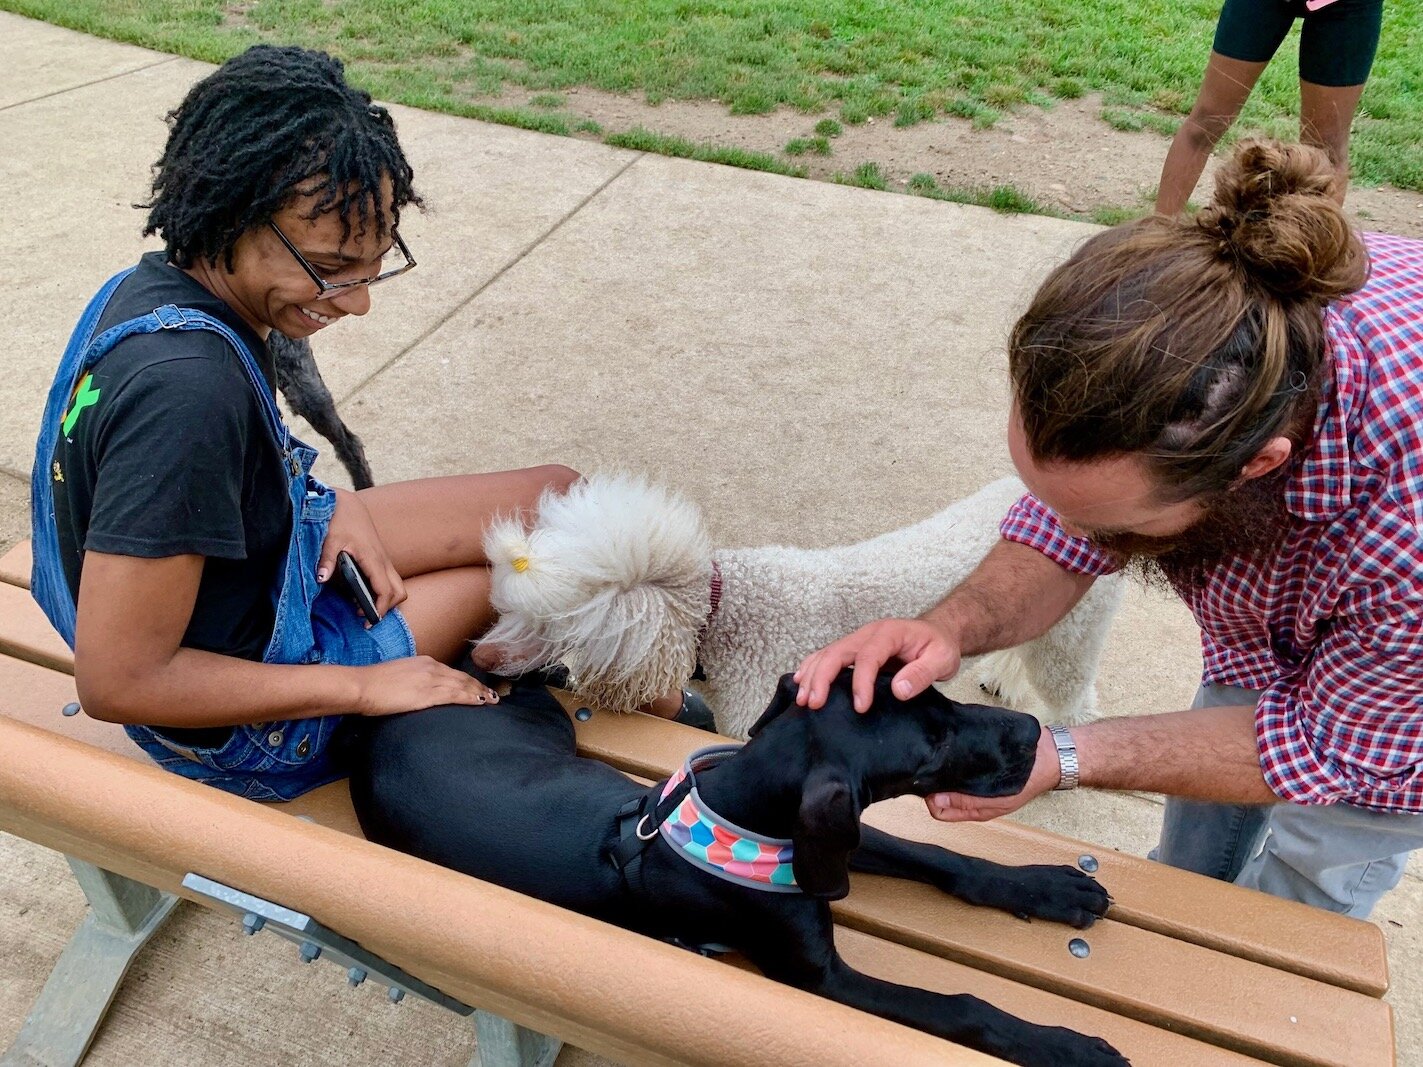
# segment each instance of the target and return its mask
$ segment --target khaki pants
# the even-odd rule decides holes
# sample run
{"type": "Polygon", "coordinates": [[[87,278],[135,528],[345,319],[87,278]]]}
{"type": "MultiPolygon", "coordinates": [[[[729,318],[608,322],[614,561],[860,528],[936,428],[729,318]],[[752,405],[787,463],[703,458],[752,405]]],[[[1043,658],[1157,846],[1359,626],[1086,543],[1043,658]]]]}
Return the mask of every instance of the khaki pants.
{"type": "MultiPolygon", "coordinates": [[[[1217,804],[1168,797],[1160,842],[1149,857],[1173,866],[1354,917],[1367,918],[1377,901],[1401,879],[1411,850],[1423,847],[1423,814],[1387,814],[1342,804],[1320,806],[1283,803],[1263,806],[1217,804]]],[[[1193,707],[1254,704],[1259,692],[1237,687],[1209,685],[1200,688],[1193,707]]]]}

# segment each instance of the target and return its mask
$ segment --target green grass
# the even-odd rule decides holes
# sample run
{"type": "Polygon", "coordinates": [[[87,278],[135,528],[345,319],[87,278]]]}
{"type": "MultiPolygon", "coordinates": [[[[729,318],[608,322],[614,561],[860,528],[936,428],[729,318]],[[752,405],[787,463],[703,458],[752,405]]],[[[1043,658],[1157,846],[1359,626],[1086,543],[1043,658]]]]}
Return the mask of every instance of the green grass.
{"type": "MultiPolygon", "coordinates": [[[[847,125],[890,116],[901,125],[953,113],[986,127],[1013,108],[1101,91],[1110,121],[1166,131],[1191,107],[1206,59],[1220,0],[1037,0],[599,0],[550,0],[538,5],[498,0],[0,0],[0,9],[198,59],[219,61],[260,39],[324,48],[347,60],[353,79],[382,98],[462,115],[510,85],[550,99],[575,85],[642,95],[653,103],[667,98],[720,100],[734,114],[758,114],[782,107],[831,115],[847,125]]],[[[1356,124],[1352,152],[1356,180],[1423,190],[1423,0],[1389,0],[1378,57],[1356,124]]],[[[1286,42],[1248,103],[1239,130],[1290,134],[1298,128],[1297,33],[1286,42]]],[[[522,109],[509,109],[520,126],[534,122],[522,109]]]]}
{"type": "Polygon", "coordinates": [[[850,175],[839,171],[832,175],[831,180],[837,183],[869,189],[882,191],[887,189],[888,183],[877,163],[868,162],[858,166],[850,175]]]}
{"type": "Polygon", "coordinates": [[[1100,116],[1115,129],[1126,131],[1139,131],[1145,129],[1151,129],[1167,137],[1173,136],[1180,123],[1180,118],[1148,110],[1118,106],[1104,107],[1100,116]]]}
{"type": "Polygon", "coordinates": [[[799,177],[806,176],[805,167],[785,164],[770,154],[689,141],[683,138],[659,134],[639,126],[625,132],[610,134],[604,137],[604,143],[613,146],[726,165],[799,177]]]}
{"type": "Polygon", "coordinates": [[[1107,205],[1097,207],[1091,210],[1089,216],[1092,221],[1100,225],[1112,226],[1142,217],[1148,213],[1148,209],[1144,208],[1113,206],[1107,205]]]}
{"type": "Polygon", "coordinates": [[[799,156],[809,154],[828,156],[833,153],[828,139],[822,136],[817,136],[810,138],[795,138],[788,142],[783,149],[784,153],[791,156],[799,156]]]}
{"type": "Polygon", "coordinates": [[[991,186],[941,186],[930,173],[917,173],[909,179],[908,188],[911,193],[933,199],[990,208],[1004,214],[1033,214],[1065,218],[1074,217],[1063,211],[1040,202],[1010,184],[991,186]]]}
{"type": "Polygon", "coordinates": [[[814,132],[817,136],[825,138],[834,138],[840,136],[843,132],[843,127],[841,123],[834,119],[827,118],[817,122],[814,128],[814,132]]]}

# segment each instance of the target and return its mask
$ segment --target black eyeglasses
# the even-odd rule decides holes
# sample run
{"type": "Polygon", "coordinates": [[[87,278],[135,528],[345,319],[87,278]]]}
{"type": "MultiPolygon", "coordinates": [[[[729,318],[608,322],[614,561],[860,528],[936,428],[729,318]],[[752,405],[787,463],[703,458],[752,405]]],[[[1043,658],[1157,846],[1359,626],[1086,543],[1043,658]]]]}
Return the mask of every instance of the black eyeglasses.
{"type": "Polygon", "coordinates": [[[417,265],[408,248],[396,229],[391,229],[393,244],[382,259],[382,268],[374,277],[338,282],[330,282],[320,276],[314,268],[274,222],[269,221],[269,225],[318,288],[317,300],[328,299],[345,291],[361,287],[369,287],[412,270],[417,265]],[[385,264],[392,259],[394,253],[398,254],[396,264],[386,269],[385,264]]]}

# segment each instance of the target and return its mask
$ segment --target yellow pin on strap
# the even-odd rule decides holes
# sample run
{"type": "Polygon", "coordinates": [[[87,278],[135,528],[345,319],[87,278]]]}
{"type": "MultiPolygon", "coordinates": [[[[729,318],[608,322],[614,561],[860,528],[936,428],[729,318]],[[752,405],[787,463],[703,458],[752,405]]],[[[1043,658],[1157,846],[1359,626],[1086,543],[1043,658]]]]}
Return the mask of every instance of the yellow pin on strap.
{"type": "Polygon", "coordinates": [[[515,558],[511,561],[511,565],[516,573],[523,573],[527,571],[530,565],[529,560],[526,556],[520,556],[515,558]]]}

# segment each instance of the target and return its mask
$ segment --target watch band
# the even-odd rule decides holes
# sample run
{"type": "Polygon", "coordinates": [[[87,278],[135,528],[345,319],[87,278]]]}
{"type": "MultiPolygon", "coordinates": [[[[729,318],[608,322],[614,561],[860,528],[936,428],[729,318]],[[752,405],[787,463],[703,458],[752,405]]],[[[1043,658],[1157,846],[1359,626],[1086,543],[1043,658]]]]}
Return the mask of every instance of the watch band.
{"type": "Polygon", "coordinates": [[[1054,790],[1069,790],[1077,788],[1079,784],[1079,762],[1076,746],[1067,728],[1061,725],[1051,724],[1046,727],[1053,739],[1057,752],[1061,774],[1060,781],[1054,790]]]}

